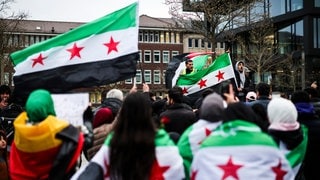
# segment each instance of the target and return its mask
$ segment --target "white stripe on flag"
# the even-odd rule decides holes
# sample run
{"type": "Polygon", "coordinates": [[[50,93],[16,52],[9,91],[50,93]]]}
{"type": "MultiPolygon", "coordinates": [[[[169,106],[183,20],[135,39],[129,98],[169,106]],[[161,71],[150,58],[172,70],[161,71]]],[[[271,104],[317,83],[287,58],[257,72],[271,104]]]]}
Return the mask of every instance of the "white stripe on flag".
{"type": "Polygon", "coordinates": [[[138,43],[131,43],[137,41],[137,27],[133,27],[127,29],[114,31],[110,31],[99,35],[94,35],[90,37],[62,46],[53,48],[47,51],[43,51],[33,55],[29,57],[23,62],[18,64],[15,68],[15,76],[28,73],[42,71],[64,66],[101,61],[111,59],[125,55],[133,53],[138,51],[138,43]],[[78,47],[84,47],[80,52],[81,58],[75,57],[70,60],[71,54],[67,49],[71,49],[73,46],[75,42],[78,47]],[[110,42],[111,36],[115,42],[119,42],[117,48],[118,52],[112,51],[108,55],[108,47],[103,45],[110,42]],[[33,59],[38,57],[41,53],[43,57],[47,57],[43,61],[44,65],[37,63],[32,69],[33,59]]]}

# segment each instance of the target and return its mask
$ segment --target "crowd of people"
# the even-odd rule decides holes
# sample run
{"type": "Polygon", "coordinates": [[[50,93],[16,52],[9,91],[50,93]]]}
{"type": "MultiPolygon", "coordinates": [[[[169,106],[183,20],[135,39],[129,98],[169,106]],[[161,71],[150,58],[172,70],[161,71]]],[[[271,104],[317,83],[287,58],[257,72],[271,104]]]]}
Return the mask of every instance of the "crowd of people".
{"type": "Polygon", "coordinates": [[[252,90],[245,89],[244,81],[245,77],[243,64],[238,66],[242,71],[238,83],[243,85],[236,89],[232,81],[226,81],[217,89],[205,89],[197,101],[193,102],[184,95],[182,89],[176,86],[168,90],[168,97],[160,98],[153,95],[147,84],[143,84],[140,91],[135,84],[127,95],[118,89],[110,89],[99,107],[89,107],[82,113],[83,127],[77,127],[56,117],[53,100],[50,92],[42,89],[37,89],[30,94],[24,107],[17,106],[10,100],[11,92],[10,88],[5,85],[0,86],[0,116],[13,119],[10,124],[6,119],[1,119],[0,140],[0,180],[17,179],[164,179],[296,179],[316,179],[320,177],[317,172],[317,164],[320,160],[318,153],[320,149],[320,99],[317,92],[317,88],[314,84],[306,89],[294,92],[290,96],[273,96],[270,87],[267,83],[260,83],[252,90]],[[81,156],[82,152],[88,161],[86,165],[81,165],[81,156]]]}

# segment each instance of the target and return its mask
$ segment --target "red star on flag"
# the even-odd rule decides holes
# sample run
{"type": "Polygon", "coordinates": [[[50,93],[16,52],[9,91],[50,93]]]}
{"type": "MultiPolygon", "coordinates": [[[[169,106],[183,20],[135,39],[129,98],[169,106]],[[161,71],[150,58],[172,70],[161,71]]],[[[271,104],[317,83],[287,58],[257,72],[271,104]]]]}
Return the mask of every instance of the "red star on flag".
{"type": "Polygon", "coordinates": [[[106,168],[107,173],[104,175],[104,178],[106,178],[110,176],[110,166],[107,161],[108,160],[104,159],[104,164],[106,168]]]}
{"type": "Polygon", "coordinates": [[[198,171],[193,171],[192,169],[191,178],[189,179],[194,180],[196,179],[196,174],[197,176],[198,171]]]}
{"type": "Polygon", "coordinates": [[[224,76],[224,72],[222,72],[219,70],[217,75],[215,77],[219,78],[218,79],[218,83],[221,79],[224,79],[223,74],[224,76]]]}
{"type": "Polygon", "coordinates": [[[118,52],[117,46],[120,42],[121,41],[115,42],[113,39],[113,37],[111,37],[109,43],[104,43],[104,45],[108,47],[108,53],[107,53],[108,55],[111,51],[115,51],[118,52]]]}
{"type": "Polygon", "coordinates": [[[167,166],[160,166],[160,165],[156,159],[155,162],[153,164],[150,176],[152,176],[148,179],[164,180],[165,179],[163,175],[165,171],[166,171],[171,167],[167,166]]]}
{"type": "Polygon", "coordinates": [[[66,50],[69,51],[71,54],[70,60],[74,58],[76,56],[80,58],[81,58],[80,53],[80,51],[85,47],[77,47],[76,43],[74,43],[73,47],[69,49],[66,50]]]}
{"type": "Polygon", "coordinates": [[[183,94],[187,94],[188,92],[186,87],[182,87],[184,88],[182,90],[183,94]]]}
{"type": "MultiPolygon", "coordinates": [[[[207,128],[204,128],[205,136],[206,137],[207,137],[211,134],[211,130],[207,128]]],[[[198,144],[200,145],[203,141],[200,141],[198,144]]]]}
{"type": "Polygon", "coordinates": [[[204,80],[202,78],[198,84],[200,86],[200,90],[202,87],[206,87],[206,81],[208,80],[204,80]]]}
{"type": "Polygon", "coordinates": [[[283,180],[285,175],[288,174],[286,173],[288,172],[281,169],[282,163],[281,165],[281,160],[280,160],[277,166],[272,167],[272,171],[276,174],[276,180],[283,180]]]}
{"type": "Polygon", "coordinates": [[[237,170],[243,166],[244,165],[238,165],[233,163],[232,160],[232,158],[231,155],[227,163],[228,164],[222,165],[218,165],[218,167],[222,169],[224,172],[224,176],[223,174],[222,180],[227,179],[227,177],[231,176],[235,179],[239,180],[239,178],[237,174],[237,170]]]}
{"type": "Polygon", "coordinates": [[[33,67],[38,63],[44,65],[43,62],[44,59],[46,59],[46,57],[42,57],[42,56],[41,52],[40,55],[36,58],[32,59],[33,62],[32,67],[33,67]]]}

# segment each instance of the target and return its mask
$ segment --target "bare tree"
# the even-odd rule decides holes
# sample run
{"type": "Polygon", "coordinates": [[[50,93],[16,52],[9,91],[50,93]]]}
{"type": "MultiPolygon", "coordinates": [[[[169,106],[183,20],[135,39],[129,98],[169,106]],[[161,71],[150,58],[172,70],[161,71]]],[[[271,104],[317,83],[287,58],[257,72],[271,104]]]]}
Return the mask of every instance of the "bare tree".
{"type": "Polygon", "coordinates": [[[19,32],[19,27],[22,20],[26,18],[27,14],[23,12],[15,12],[11,11],[11,5],[16,2],[13,0],[0,0],[0,74],[1,76],[0,83],[3,84],[5,83],[4,76],[5,68],[8,67],[12,67],[11,63],[8,57],[8,54],[14,50],[18,49],[19,48],[19,44],[13,42],[13,34],[17,32],[19,32]]]}
{"type": "Polygon", "coordinates": [[[179,26],[187,31],[196,33],[204,36],[205,40],[206,40],[212,44],[212,48],[215,49],[216,48],[217,38],[226,30],[233,28],[240,25],[239,23],[243,24],[242,17],[245,17],[247,10],[247,5],[253,0],[242,0],[238,1],[230,0],[165,0],[166,3],[170,8],[169,12],[172,16],[177,22],[176,26],[179,26]]]}
{"type": "MultiPolygon", "coordinates": [[[[274,38],[275,29],[273,25],[272,19],[269,17],[268,13],[259,11],[254,17],[258,17],[255,22],[250,23],[250,26],[246,26],[241,28],[240,33],[237,33],[235,40],[238,46],[240,54],[237,54],[237,59],[245,60],[247,68],[256,73],[257,82],[261,82],[261,75],[266,72],[275,71],[279,67],[283,68],[283,67],[288,65],[289,60],[287,55],[280,54],[279,49],[275,42],[275,36],[274,38]]],[[[249,8],[257,8],[257,6],[253,6],[249,8]]],[[[286,69],[290,69],[287,66],[286,69]]]]}

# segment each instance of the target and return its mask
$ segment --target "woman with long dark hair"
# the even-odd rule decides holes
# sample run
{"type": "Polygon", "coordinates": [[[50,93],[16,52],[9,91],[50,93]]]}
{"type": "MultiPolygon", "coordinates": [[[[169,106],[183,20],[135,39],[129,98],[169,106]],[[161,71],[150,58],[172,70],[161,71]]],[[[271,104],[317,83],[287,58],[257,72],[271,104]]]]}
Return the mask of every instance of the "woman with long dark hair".
{"type": "Polygon", "coordinates": [[[106,139],[104,144],[87,166],[79,170],[73,178],[74,179],[111,179],[130,180],[165,179],[184,179],[184,174],[182,160],[176,147],[168,135],[164,130],[157,130],[152,119],[152,112],[149,99],[140,93],[131,93],[125,98],[115,123],[113,131],[106,139]]]}

